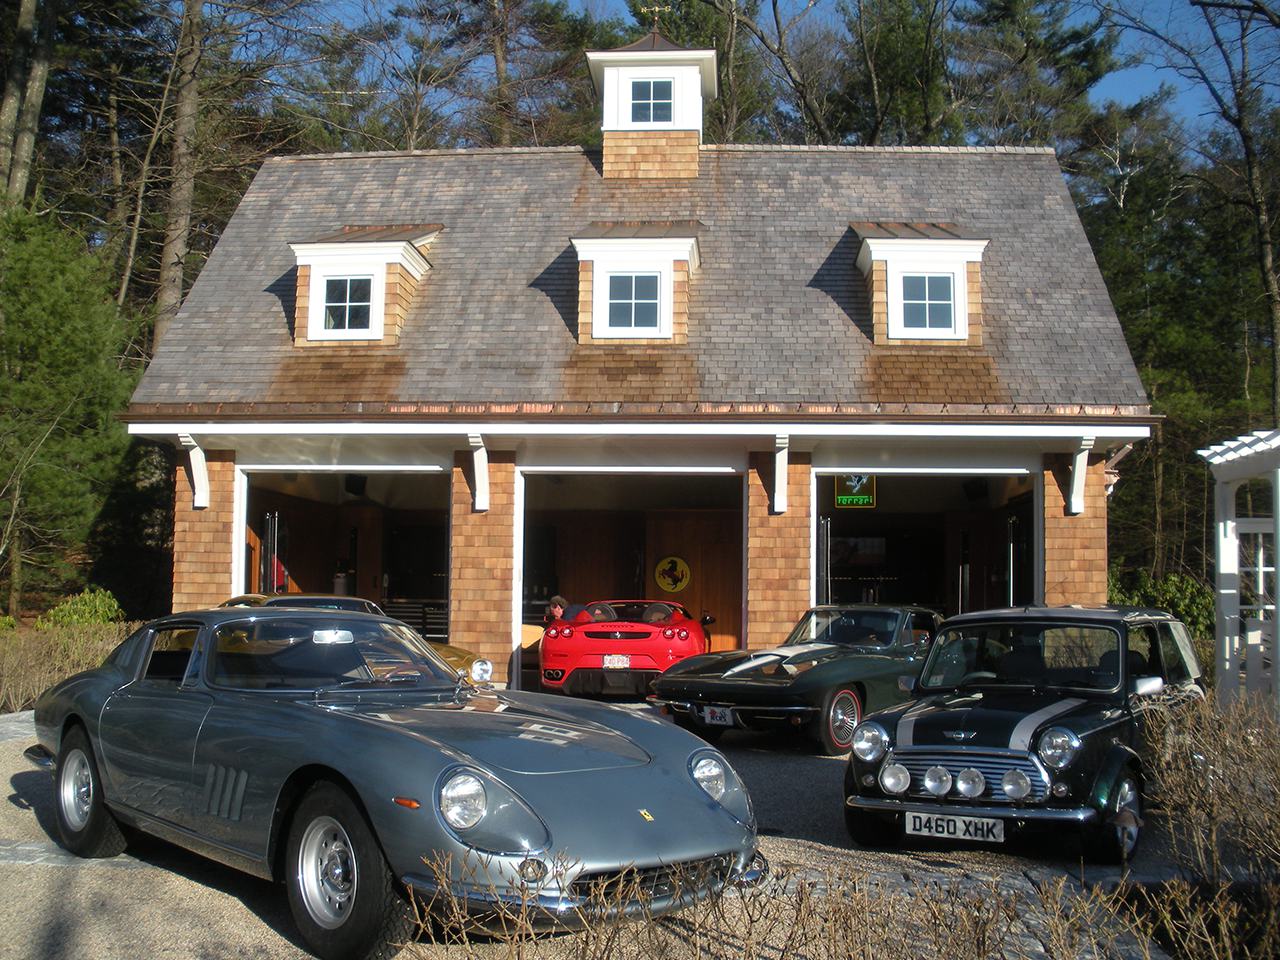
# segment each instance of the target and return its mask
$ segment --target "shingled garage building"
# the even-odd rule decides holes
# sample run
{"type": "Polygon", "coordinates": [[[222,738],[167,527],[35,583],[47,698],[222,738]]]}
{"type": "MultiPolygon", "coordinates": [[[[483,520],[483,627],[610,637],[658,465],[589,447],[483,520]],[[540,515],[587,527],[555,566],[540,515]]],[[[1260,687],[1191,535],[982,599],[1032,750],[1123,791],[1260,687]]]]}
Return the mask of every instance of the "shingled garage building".
{"type": "Polygon", "coordinates": [[[1149,431],[1150,409],[1056,160],[1047,149],[841,148],[703,145],[702,105],[716,94],[714,51],[678,49],[656,34],[625,48],[587,54],[602,104],[603,149],[528,148],[294,157],[268,160],[246,194],[132,398],[130,432],[180,444],[174,539],[174,609],[213,605],[240,591],[342,591],[374,599],[427,632],[491,655],[503,681],[518,660],[523,623],[537,622],[546,598],[669,597],[715,615],[714,647],[776,645],[804,607],[822,600],[914,601],[953,611],[1024,602],[1097,602],[1106,599],[1106,462],[1149,431]]]}

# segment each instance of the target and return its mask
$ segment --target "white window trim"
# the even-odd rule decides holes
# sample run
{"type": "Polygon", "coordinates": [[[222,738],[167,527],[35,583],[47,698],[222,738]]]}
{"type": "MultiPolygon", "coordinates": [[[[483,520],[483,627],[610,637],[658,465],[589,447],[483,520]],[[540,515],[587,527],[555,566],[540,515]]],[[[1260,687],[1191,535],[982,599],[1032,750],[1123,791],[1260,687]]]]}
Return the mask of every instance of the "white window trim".
{"type": "Polygon", "coordinates": [[[856,265],[868,276],[874,261],[884,261],[886,265],[888,336],[890,340],[934,340],[947,342],[966,341],[969,335],[968,310],[968,263],[980,261],[989,240],[946,240],[866,238],[862,244],[856,265]],[[953,324],[950,330],[904,327],[903,277],[912,275],[951,275],[953,296],[953,324]]]}
{"type": "Polygon", "coordinates": [[[676,261],[688,261],[691,274],[699,264],[696,238],[572,239],[580,262],[592,262],[592,339],[670,340],[673,336],[674,302],[674,265],[676,261]],[[608,323],[609,299],[609,276],[621,275],[657,274],[659,278],[658,328],[609,328],[608,323]]]}
{"type": "MultiPolygon", "coordinates": [[[[663,129],[674,128],[677,119],[680,88],[680,82],[673,76],[655,76],[633,76],[627,82],[624,94],[626,102],[626,115],[630,127],[636,129],[663,129]],[[651,120],[647,121],[637,121],[633,119],[633,113],[635,101],[633,87],[634,82],[644,82],[653,83],[663,81],[671,83],[671,97],[669,102],[671,107],[671,119],[666,121],[651,120]]],[[[651,106],[655,102],[668,102],[652,100],[652,88],[649,102],[651,106]]]]}
{"type": "Polygon", "coordinates": [[[386,269],[393,263],[403,267],[418,281],[431,266],[411,244],[400,242],[389,243],[332,243],[292,244],[299,267],[307,266],[310,270],[306,337],[308,341],[381,341],[385,333],[386,269]],[[371,278],[370,322],[367,330],[325,329],[326,284],[329,279],[371,278]]]}

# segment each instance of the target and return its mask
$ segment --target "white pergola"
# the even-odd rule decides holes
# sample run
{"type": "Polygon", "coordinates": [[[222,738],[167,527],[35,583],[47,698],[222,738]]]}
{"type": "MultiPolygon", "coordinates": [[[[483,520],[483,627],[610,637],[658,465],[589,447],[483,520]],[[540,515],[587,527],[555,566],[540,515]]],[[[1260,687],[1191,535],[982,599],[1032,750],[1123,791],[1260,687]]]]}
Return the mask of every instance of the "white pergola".
{"type": "Polygon", "coordinates": [[[1280,597],[1280,563],[1276,562],[1276,545],[1280,545],[1280,430],[1258,431],[1197,451],[1210,467],[1215,477],[1217,690],[1220,703],[1247,693],[1270,693],[1280,707],[1280,683],[1273,682],[1277,669],[1264,670],[1264,651],[1274,658],[1277,613],[1276,598],[1280,597]],[[1267,479],[1272,486],[1272,514],[1266,518],[1236,518],[1237,491],[1242,484],[1253,479],[1267,479]],[[1257,535],[1259,545],[1246,572],[1256,575],[1255,591],[1262,597],[1270,596],[1271,603],[1263,601],[1248,610],[1242,609],[1241,535],[1257,535]],[[1269,536],[1270,550],[1262,547],[1269,536]]]}

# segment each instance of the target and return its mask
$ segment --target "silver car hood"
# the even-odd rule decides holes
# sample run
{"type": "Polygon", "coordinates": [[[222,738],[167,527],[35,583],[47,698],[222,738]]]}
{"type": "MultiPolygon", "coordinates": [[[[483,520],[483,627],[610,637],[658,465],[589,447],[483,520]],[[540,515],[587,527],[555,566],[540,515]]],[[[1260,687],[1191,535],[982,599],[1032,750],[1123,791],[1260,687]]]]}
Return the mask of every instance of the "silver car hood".
{"type": "Polygon", "coordinates": [[[344,713],[357,721],[381,726],[429,742],[445,751],[466,755],[485,768],[527,775],[570,773],[640,766],[650,763],[653,757],[629,737],[606,726],[553,709],[531,707],[491,692],[478,692],[458,701],[428,702],[400,697],[319,704],[315,708],[344,713]]]}

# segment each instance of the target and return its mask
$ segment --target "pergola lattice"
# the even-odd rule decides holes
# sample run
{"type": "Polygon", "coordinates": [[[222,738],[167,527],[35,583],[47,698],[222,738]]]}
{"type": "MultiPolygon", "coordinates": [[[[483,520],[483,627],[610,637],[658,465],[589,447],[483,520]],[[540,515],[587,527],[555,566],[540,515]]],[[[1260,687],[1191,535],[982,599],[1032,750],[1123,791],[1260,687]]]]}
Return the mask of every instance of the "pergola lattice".
{"type": "Polygon", "coordinates": [[[1215,477],[1217,690],[1220,703],[1247,693],[1269,693],[1280,708],[1280,683],[1274,683],[1276,668],[1266,663],[1275,659],[1276,598],[1280,596],[1280,564],[1276,563],[1276,545],[1280,543],[1280,429],[1255,432],[1197,451],[1210,467],[1215,477]],[[1242,484],[1255,479],[1268,479],[1272,490],[1271,517],[1237,518],[1237,491],[1242,484]],[[1246,564],[1241,563],[1241,538],[1251,542],[1246,564]]]}

